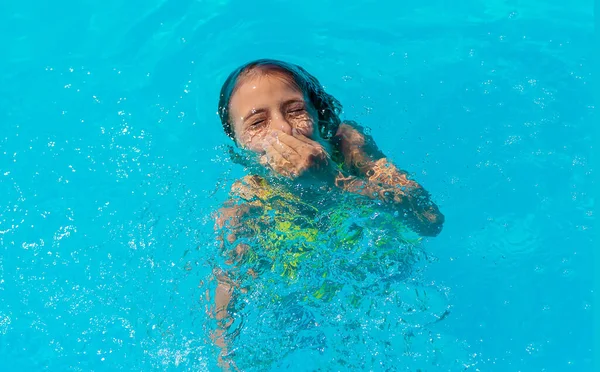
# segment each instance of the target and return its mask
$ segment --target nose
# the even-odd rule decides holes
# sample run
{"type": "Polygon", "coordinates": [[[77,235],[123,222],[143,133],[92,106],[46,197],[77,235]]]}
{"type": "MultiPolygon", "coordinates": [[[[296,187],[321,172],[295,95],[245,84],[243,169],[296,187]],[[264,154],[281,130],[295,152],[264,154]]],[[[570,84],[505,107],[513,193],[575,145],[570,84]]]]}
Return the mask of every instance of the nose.
{"type": "Polygon", "coordinates": [[[293,134],[292,133],[292,126],[285,118],[280,115],[275,115],[271,120],[271,126],[272,130],[277,130],[285,133],[289,135],[293,134]]]}

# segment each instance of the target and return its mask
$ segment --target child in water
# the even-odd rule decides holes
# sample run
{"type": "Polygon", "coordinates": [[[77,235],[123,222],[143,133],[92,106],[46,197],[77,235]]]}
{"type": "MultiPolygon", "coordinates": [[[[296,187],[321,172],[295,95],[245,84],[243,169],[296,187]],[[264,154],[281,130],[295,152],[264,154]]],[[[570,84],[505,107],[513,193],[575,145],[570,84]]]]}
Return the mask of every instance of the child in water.
{"type": "MultiPolygon", "coordinates": [[[[445,218],[430,198],[429,193],[386,158],[377,147],[372,139],[357,123],[340,120],[341,104],[332,96],[325,92],[319,81],[301,67],[281,61],[264,59],[247,63],[231,73],[221,89],[218,111],[225,132],[241,150],[254,157],[255,163],[263,168],[268,176],[248,175],[232,186],[232,201],[222,208],[217,219],[217,227],[224,231],[223,243],[231,245],[228,254],[232,263],[242,262],[250,250],[245,243],[235,244],[240,234],[249,234],[244,217],[259,209],[266,209],[268,197],[277,189],[284,199],[301,203],[296,186],[309,183],[321,185],[318,190],[337,190],[343,193],[351,193],[366,201],[371,200],[381,208],[391,212],[407,226],[421,236],[435,236],[440,233],[445,218]]],[[[222,357],[227,351],[224,334],[232,321],[228,311],[237,282],[226,271],[216,270],[217,286],[215,297],[215,318],[220,322],[220,329],[215,335],[216,344],[223,349],[222,357]]],[[[309,234],[305,232],[302,238],[310,240],[309,234]]],[[[248,275],[257,276],[256,272],[249,270],[248,275]]],[[[229,365],[222,360],[223,366],[229,365]]]]}

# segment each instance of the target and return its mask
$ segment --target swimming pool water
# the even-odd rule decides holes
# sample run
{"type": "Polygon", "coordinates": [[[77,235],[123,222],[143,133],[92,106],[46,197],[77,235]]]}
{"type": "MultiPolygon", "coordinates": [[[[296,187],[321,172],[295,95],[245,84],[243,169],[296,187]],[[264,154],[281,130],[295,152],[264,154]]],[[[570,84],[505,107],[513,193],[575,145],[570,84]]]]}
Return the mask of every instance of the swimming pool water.
{"type": "MultiPolygon", "coordinates": [[[[409,171],[432,193],[447,219],[441,236],[423,242],[430,259],[420,263],[411,277],[402,282],[408,304],[421,289],[437,294],[414,322],[411,335],[386,332],[375,316],[355,312],[362,331],[348,327],[326,331],[325,351],[302,347],[271,365],[272,370],[335,370],[360,366],[375,370],[592,371],[593,247],[594,206],[591,157],[595,108],[592,86],[594,25],[592,1],[526,1],[403,2],[337,1],[164,1],[3,3],[0,7],[2,57],[0,63],[0,361],[1,371],[206,370],[215,369],[215,350],[207,339],[207,311],[205,298],[214,246],[212,214],[224,199],[229,185],[244,172],[229,161],[222,145],[227,142],[215,113],[219,86],[233,68],[250,59],[270,56],[306,66],[344,105],[344,116],[370,127],[378,144],[400,167],[409,171]],[[430,324],[441,308],[449,312],[441,321],[430,324]]],[[[255,327],[250,322],[244,325],[262,341],[277,337],[272,330],[255,327]]],[[[405,310],[383,304],[375,309],[393,320],[405,310]]],[[[302,317],[302,310],[291,306],[282,316],[302,317]]]]}

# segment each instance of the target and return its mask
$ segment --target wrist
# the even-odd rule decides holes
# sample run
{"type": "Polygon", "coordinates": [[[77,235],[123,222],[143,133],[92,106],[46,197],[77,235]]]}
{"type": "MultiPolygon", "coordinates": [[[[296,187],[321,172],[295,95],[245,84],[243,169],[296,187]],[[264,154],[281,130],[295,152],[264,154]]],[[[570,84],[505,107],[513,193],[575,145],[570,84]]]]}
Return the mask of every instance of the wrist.
{"type": "Polygon", "coordinates": [[[388,162],[386,158],[383,158],[365,163],[364,170],[365,168],[365,175],[369,181],[374,182],[383,183],[387,182],[381,182],[386,180],[386,175],[388,175],[396,170],[394,166],[388,162]]]}
{"type": "Polygon", "coordinates": [[[370,182],[395,191],[399,196],[408,194],[412,190],[419,187],[417,183],[407,178],[407,174],[399,169],[385,158],[382,158],[370,163],[365,175],[370,182]]]}

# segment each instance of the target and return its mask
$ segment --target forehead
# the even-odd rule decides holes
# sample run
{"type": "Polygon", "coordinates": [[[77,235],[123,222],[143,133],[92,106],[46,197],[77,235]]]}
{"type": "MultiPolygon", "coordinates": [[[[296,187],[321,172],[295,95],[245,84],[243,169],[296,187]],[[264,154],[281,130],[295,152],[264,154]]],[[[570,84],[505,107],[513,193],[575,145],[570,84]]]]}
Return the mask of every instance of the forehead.
{"type": "Polygon", "coordinates": [[[262,108],[283,102],[292,98],[299,99],[304,99],[304,94],[294,81],[288,76],[282,73],[270,73],[266,74],[252,73],[240,77],[230,101],[230,110],[233,115],[241,112],[245,114],[246,110],[262,108]]]}

